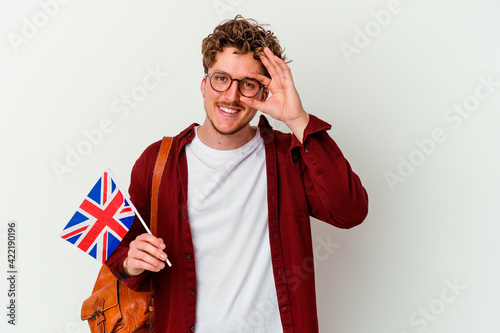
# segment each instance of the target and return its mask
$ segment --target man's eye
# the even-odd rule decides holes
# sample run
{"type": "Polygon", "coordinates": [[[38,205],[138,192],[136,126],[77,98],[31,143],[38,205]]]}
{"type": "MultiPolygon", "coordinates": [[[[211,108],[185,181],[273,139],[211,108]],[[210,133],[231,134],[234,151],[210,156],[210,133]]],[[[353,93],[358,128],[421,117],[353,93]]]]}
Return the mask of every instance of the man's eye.
{"type": "Polygon", "coordinates": [[[225,76],[219,75],[215,77],[217,81],[223,82],[227,81],[227,77],[225,76]]]}
{"type": "Polygon", "coordinates": [[[242,82],[243,86],[243,87],[252,89],[256,87],[256,84],[254,82],[250,81],[244,81],[242,82]]]}

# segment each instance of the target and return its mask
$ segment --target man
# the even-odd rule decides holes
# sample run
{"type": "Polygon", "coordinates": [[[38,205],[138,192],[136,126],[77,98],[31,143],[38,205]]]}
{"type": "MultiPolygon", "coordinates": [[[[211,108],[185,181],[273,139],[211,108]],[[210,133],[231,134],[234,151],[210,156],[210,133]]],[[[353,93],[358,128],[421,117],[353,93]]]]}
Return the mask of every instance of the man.
{"type": "MultiPolygon", "coordinates": [[[[146,233],[136,220],[127,236],[107,262],[113,272],[134,290],[148,290],[150,278],[155,278],[155,332],[318,332],[315,298],[314,270],[302,268],[312,263],[313,255],[309,215],[341,228],[350,228],[362,222],[367,214],[367,195],[358,177],[352,170],[335,143],[326,132],[331,126],[304,111],[293,82],[291,73],[276,37],[253,21],[238,16],[233,20],[222,23],[203,41],[202,50],[205,75],[200,83],[206,115],[203,125],[193,124],[174,138],[159,194],[158,238],[146,233]],[[257,109],[288,126],[294,134],[285,134],[271,129],[265,117],[261,117],[258,129],[249,125],[257,109]],[[174,266],[165,267],[166,254],[174,266]]],[[[129,190],[132,200],[145,220],[149,220],[151,176],[160,142],[156,142],[145,150],[134,166],[129,190]]]]}

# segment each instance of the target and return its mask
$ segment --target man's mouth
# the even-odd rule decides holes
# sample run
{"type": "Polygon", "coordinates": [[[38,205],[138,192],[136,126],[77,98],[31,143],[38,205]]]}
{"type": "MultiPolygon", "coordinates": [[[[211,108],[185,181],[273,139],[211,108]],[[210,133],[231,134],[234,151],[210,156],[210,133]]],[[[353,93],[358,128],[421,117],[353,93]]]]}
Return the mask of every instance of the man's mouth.
{"type": "Polygon", "coordinates": [[[237,113],[241,111],[241,109],[232,107],[224,106],[220,105],[218,106],[220,110],[226,113],[233,114],[237,113]]]}

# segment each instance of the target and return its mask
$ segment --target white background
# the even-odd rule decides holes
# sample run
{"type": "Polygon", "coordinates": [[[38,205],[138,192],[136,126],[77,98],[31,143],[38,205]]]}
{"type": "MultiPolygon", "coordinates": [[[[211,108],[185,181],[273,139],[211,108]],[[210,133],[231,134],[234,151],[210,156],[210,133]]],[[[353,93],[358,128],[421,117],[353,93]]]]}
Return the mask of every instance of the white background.
{"type": "MultiPolygon", "coordinates": [[[[0,278],[0,332],[88,332],[87,324],[79,319],[80,304],[90,293],[100,264],[58,236],[99,175],[109,166],[124,188],[128,188],[131,167],[144,148],[164,135],[174,135],[193,122],[203,122],[204,114],[199,87],[202,78],[201,41],[222,19],[241,14],[269,24],[285,48],[305,109],[332,124],[331,134],[363,181],[370,198],[370,214],[362,225],[345,232],[314,220],[313,227],[316,254],[317,299],[321,332],[350,333],[476,332],[499,333],[498,302],[500,296],[499,237],[499,174],[500,38],[500,2],[493,0],[402,0],[398,3],[384,0],[276,1],[250,0],[136,1],[71,1],[51,7],[52,16],[45,14],[39,1],[0,1],[0,144],[2,161],[0,165],[0,231],[2,276],[7,272],[7,221],[17,221],[18,273],[16,327],[7,324],[7,279],[0,278]],[[113,112],[122,95],[138,90],[150,67],[169,74],[129,114],[113,112]],[[87,150],[87,155],[58,177],[53,165],[65,164],[69,149],[83,148],[87,139],[82,132],[95,130],[107,118],[113,128],[87,150]],[[460,121],[444,118],[454,106],[467,102],[475,108],[460,121]],[[394,11],[381,25],[371,12],[382,13],[389,7],[394,11]],[[386,178],[387,172],[398,175],[398,167],[404,176],[391,186],[386,178]],[[443,142],[428,144],[434,130],[441,129],[443,142]],[[496,82],[490,92],[481,85],[480,77],[496,82]],[[399,166],[411,157],[418,165],[411,169],[399,166]],[[349,55],[341,50],[349,44],[358,51],[349,55]],[[474,107],[476,88],[484,98],[474,107]],[[426,155],[415,141],[428,142],[426,155]],[[28,33],[27,22],[35,23],[40,27],[28,33]],[[452,291],[448,284],[459,286],[452,291]]],[[[283,124],[273,121],[276,129],[287,130],[283,124]]]]}

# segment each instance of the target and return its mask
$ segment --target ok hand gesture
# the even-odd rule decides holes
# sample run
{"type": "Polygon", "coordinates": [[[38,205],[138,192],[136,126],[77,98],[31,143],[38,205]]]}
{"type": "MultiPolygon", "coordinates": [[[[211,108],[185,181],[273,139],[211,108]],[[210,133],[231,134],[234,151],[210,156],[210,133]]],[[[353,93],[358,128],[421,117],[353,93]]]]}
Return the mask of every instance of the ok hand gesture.
{"type": "Polygon", "coordinates": [[[244,103],[265,113],[277,120],[283,121],[292,131],[297,138],[302,142],[303,136],[303,132],[309,120],[309,116],[302,107],[301,101],[294,84],[290,68],[282,59],[272,53],[270,49],[266,47],[260,54],[260,59],[269,72],[271,79],[263,75],[253,74],[247,76],[255,79],[267,86],[272,95],[265,101],[259,101],[253,98],[241,97],[244,103]]]}

